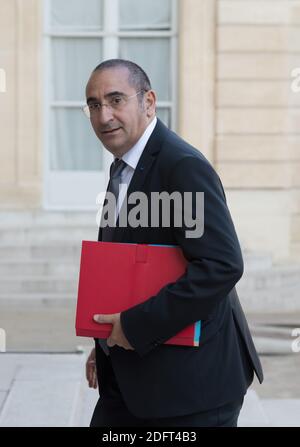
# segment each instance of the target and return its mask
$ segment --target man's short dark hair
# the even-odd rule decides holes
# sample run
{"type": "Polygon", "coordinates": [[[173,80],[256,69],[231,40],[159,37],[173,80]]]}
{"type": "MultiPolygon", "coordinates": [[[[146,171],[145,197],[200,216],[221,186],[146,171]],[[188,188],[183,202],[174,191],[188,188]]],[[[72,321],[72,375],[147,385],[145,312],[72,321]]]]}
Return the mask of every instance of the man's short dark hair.
{"type": "Polygon", "coordinates": [[[135,91],[147,91],[151,89],[151,84],[149,78],[145,72],[140,66],[133,62],[128,60],[120,59],[110,59],[104,61],[97,66],[93,71],[93,72],[101,70],[113,68],[124,67],[128,69],[129,73],[129,84],[137,90],[135,91]]]}

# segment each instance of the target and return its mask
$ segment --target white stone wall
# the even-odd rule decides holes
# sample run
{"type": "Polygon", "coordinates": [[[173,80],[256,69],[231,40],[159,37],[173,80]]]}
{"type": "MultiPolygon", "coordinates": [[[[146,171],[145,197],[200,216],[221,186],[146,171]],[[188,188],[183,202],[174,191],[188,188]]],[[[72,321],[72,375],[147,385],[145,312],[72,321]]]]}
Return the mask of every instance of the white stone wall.
{"type": "Polygon", "coordinates": [[[300,2],[279,0],[268,1],[246,0],[218,0],[217,9],[217,19],[216,120],[215,164],[225,186],[238,231],[244,248],[251,250],[270,251],[275,259],[288,259],[299,254],[300,228],[299,221],[300,173],[300,113],[298,109],[300,104],[300,95],[291,91],[291,70],[300,65],[300,2]]]}

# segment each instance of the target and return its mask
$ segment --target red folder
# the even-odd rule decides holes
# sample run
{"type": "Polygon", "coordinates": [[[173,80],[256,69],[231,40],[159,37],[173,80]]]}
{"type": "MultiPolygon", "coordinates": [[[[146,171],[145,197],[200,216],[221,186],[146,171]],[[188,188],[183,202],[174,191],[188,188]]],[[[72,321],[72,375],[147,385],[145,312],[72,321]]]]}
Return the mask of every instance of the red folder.
{"type": "MultiPolygon", "coordinates": [[[[112,324],[97,324],[93,319],[93,314],[108,314],[119,313],[156,295],[162,287],[177,280],[185,271],[187,262],[178,246],[172,246],[105,242],[82,241],[82,245],[76,315],[76,335],[104,339],[108,338],[111,332],[112,324]]],[[[164,343],[169,344],[193,346],[199,346],[201,330],[201,320],[187,327],[164,343]]]]}

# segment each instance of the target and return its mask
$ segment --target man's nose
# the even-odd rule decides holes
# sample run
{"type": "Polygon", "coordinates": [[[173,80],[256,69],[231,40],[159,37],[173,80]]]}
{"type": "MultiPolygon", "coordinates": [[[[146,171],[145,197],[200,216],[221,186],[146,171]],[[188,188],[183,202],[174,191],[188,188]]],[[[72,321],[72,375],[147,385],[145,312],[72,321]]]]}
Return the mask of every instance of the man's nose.
{"type": "Polygon", "coordinates": [[[105,124],[112,120],[113,120],[113,112],[110,106],[103,104],[97,112],[99,122],[102,124],[105,124]]]}

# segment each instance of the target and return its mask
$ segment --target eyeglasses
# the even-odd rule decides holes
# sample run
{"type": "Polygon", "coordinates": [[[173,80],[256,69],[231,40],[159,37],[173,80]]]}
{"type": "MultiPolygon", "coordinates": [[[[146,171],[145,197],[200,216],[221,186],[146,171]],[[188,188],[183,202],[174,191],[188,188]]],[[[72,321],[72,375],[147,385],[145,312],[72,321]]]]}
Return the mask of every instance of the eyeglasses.
{"type": "Polygon", "coordinates": [[[112,95],[108,100],[107,103],[92,103],[85,106],[82,109],[86,116],[90,119],[91,117],[96,115],[101,109],[104,106],[108,107],[111,110],[120,110],[126,106],[127,102],[127,101],[135,97],[139,94],[145,91],[146,90],[142,90],[130,96],[128,96],[121,94],[112,95]]]}

